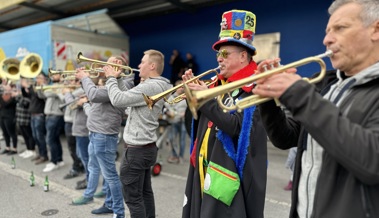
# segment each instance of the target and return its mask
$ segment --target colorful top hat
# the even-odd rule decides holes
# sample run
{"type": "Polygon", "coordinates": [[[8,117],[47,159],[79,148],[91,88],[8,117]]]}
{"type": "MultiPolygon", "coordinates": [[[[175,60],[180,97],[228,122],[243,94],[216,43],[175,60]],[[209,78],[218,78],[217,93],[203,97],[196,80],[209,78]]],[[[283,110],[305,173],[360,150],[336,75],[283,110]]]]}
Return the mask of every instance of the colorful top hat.
{"type": "Polygon", "coordinates": [[[241,10],[232,10],[223,13],[222,17],[221,28],[219,36],[219,40],[211,47],[215,50],[218,51],[221,45],[226,44],[234,44],[241,45],[245,47],[249,50],[252,55],[256,55],[256,50],[252,43],[254,38],[256,22],[256,16],[252,12],[241,10]]]}

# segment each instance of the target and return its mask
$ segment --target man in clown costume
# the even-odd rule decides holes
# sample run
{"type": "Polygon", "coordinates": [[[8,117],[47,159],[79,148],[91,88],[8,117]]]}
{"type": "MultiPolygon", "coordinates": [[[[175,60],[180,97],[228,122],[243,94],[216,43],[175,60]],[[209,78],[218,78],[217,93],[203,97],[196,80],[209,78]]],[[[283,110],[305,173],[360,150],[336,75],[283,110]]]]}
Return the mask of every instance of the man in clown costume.
{"type": "MultiPolygon", "coordinates": [[[[197,110],[198,120],[193,120],[191,137],[190,164],[183,205],[183,218],[206,218],[215,217],[262,218],[264,209],[267,173],[267,138],[266,133],[262,125],[259,110],[254,106],[246,109],[241,112],[233,111],[225,113],[215,99],[211,99],[197,110]]],[[[217,77],[217,82],[214,86],[219,86],[248,77],[254,74],[257,66],[252,57],[256,54],[256,50],[252,44],[255,32],[256,18],[254,14],[248,11],[232,10],[222,14],[221,30],[218,41],[212,46],[217,53],[217,60],[220,67],[220,73],[217,77]]],[[[234,90],[223,96],[223,103],[230,106],[239,100],[251,95],[252,85],[248,85],[234,90]]],[[[190,90],[204,90],[208,88],[204,82],[187,84],[190,90]]],[[[187,70],[183,76],[184,82],[194,77],[191,70],[187,70]]]]}

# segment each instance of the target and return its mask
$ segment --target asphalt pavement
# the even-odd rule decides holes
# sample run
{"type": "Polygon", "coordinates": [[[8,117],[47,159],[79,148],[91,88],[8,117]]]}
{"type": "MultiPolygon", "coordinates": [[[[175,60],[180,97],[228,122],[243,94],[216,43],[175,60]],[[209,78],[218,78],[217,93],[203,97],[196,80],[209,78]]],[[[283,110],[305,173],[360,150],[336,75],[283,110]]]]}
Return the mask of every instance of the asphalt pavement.
{"type": "MultiPolygon", "coordinates": [[[[47,173],[41,172],[46,164],[36,165],[29,159],[23,159],[17,155],[13,155],[16,166],[13,170],[11,166],[11,156],[5,155],[0,155],[0,218],[17,218],[21,217],[32,218],[41,218],[45,217],[60,218],[111,218],[113,215],[93,215],[90,211],[99,207],[103,204],[103,198],[97,199],[92,203],[81,206],[75,206],[71,205],[72,199],[82,195],[83,190],[75,190],[76,182],[84,179],[84,175],[74,178],[65,180],[63,178],[69,171],[72,165],[72,161],[67,148],[67,144],[64,136],[61,137],[63,148],[65,165],[54,171],[47,173]],[[44,192],[43,185],[46,175],[48,176],[50,189],[48,192],[44,192]],[[29,178],[33,170],[36,180],[36,185],[32,187],[29,184],[29,178]]],[[[162,166],[162,169],[159,175],[152,178],[152,183],[155,196],[156,210],[156,217],[161,218],[180,218],[183,202],[186,179],[189,163],[187,158],[182,164],[169,164],[166,160],[170,153],[170,146],[164,145],[159,149],[158,158],[162,166]]],[[[291,173],[284,166],[288,151],[282,151],[274,148],[269,141],[268,146],[269,159],[267,189],[265,208],[265,218],[277,218],[288,217],[290,205],[290,192],[282,189],[287,183],[291,173]]],[[[26,149],[21,137],[18,151],[21,152],[26,149]]],[[[125,207],[126,217],[130,217],[127,207],[125,207]]],[[[1,149],[4,149],[4,141],[0,141],[1,149]]],[[[188,158],[188,145],[185,152],[188,158]]],[[[102,178],[100,178],[99,189],[101,184],[102,178]]],[[[116,163],[119,168],[119,159],[116,163]]],[[[123,151],[120,145],[120,151],[123,151]]]]}

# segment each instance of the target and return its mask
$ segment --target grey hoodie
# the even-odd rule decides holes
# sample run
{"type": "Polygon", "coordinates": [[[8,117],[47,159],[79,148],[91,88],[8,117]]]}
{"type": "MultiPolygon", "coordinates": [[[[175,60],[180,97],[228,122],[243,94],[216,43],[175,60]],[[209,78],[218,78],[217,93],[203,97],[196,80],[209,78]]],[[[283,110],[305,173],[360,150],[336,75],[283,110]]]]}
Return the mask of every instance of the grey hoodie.
{"type": "MultiPolygon", "coordinates": [[[[72,133],[73,136],[77,136],[82,137],[88,136],[89,131],[87,127],[87,116],[84,111],[82,107],[76,107],[78,108],[74,110],[75,112],[73,120],[72,133]]],[[[70,93],[66,93],[65,98],[65,102],[70,102],[85,94],[83,88],[79,88],[70,93]]],[[[70,108],[70,104],[66,107],[70,108]]]]}
{"type": "Polygon", "coordinates": [[[59,107],[64,101],[64,95],[60,93],[57,93],[51,90],[48,90],[43,93],[46,98],[46,100],[44,110],[44,114],[47,115],[51,115],[62,116],[64,115],[64,111],[59,108],[61,107],[59,107]]]}
{"type": "Polygon", "coordinates": [[[156,129],[160,126],[158,120],[160,113],[161,115],[164,102],[163,100],[158,101],[154,106],[152,110],[149,109],[143,97],[143,93],[149,96],[152,96],[163,92],[173,87],[169,80],[163,77],[155,77],[148,79],[131,89],[129,89],[123,84],[121,79],[117,80],[114,78],[107,79],[106,85],[112,104],[116,107],[124,108],[129,107],[130,108],[123,136],[125,143],[133,145],[145,145],[157,141],[156,129]]]}
{"type": "Polygon", "coordinates": [[[87,126],[89,131],[108,135],[113,134],[118,134],[119,132],[125,108],[119,108],[112,105],[109,98],[107,89],[104,87],[97,87],[89,77],[86,77],[81,80],[82,86],[86,94],[88,99],[91,103],[89,110],[87,122],[87,126]]]}

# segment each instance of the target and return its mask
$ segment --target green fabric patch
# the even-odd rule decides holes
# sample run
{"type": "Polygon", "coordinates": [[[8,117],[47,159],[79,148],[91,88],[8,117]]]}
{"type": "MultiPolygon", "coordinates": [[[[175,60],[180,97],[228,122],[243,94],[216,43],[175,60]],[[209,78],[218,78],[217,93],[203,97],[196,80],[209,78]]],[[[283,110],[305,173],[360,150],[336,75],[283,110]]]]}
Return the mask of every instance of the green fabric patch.
{"type": "Polygon", "coordinates": [[[231,171],[223,167],[212,162],[209,162],[204,182],[204,193],[210,195],[216,199],[219,200],[229,206],[230,206],[240,186],[240,180],[238,174],[231,171]]]}

